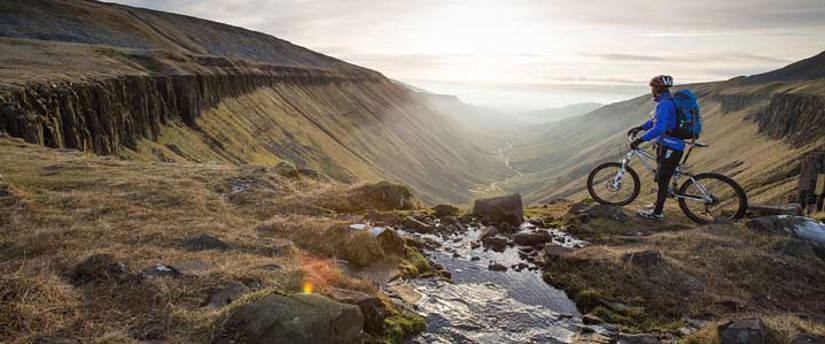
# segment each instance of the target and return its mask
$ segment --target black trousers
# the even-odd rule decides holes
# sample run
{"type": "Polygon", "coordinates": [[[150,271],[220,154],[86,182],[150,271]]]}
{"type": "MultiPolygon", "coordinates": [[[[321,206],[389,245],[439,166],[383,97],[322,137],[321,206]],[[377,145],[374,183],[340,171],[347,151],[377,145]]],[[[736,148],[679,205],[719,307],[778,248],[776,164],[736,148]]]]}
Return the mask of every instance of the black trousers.
{"type": "Polygon", "coordinates": [[[655,179],[658,186],[657,197],[654,209],[654,214],[662,214],[664,205],[668,195],[668,185],[670,182],[676,169],[679,165],[684,152],[670,149],[661,144],[659,144],[657,148],[657,158],[658,166],[656,170],[655,179]]]}

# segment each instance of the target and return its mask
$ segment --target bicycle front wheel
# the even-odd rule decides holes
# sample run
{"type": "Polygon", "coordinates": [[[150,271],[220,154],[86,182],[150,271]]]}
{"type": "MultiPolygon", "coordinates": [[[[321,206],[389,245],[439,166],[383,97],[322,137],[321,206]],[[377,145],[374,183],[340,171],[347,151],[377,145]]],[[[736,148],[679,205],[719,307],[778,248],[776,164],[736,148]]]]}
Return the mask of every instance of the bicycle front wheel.
{"type": "Polygon", "coordinates": [[[590,195],[597,202],[608,205],[621,206],[631,203],[638,195],[640,191],[640,183],[638,175],[633,169],[627,166],[622,173],[622,163],[616,162],[608,162],[600,165],[592,170],[587,179],[587,188],[590,195]]]}
{"type": "Polygon", "coordinates": [[[701,173],[686,181],[679,189],[679,206],[690,219],[700,224],[723,223],[742,218],[747,210],[747,197],[741,186],[732,179],[724,175],[713,173],[701,173]]]}

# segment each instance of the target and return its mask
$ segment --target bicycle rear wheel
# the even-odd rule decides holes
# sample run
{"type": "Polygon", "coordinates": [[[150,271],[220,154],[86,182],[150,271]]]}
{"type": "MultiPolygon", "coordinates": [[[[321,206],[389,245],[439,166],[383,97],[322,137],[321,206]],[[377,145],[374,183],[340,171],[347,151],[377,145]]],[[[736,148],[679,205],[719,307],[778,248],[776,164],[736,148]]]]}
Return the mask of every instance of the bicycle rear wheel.
{"type": "Polygon", "coordinates": [[[678,193],[679,199],[679,206],[690,219],[700,224],[723,223],[742,218],[747,210],[747,197],[741,186],[732,179],[724,175],[713,173],[701,173],[686,181],[680,188],[678,193]]]}
{"type": "Polygon", "coordinates": [[[590,195],[597,202],[608,205],[621,206],[631,203],[638,195],[640,191],[640,182],[637,173],[630,166],[625,167],[625,175],[619,175],[623,163],[615,162],[608,162],[600,165],[593,169],[589,175],[587,181],[587,188],[590,195]],[[626,174],[629,174],[631,178],[627,178],[626,174]]]}

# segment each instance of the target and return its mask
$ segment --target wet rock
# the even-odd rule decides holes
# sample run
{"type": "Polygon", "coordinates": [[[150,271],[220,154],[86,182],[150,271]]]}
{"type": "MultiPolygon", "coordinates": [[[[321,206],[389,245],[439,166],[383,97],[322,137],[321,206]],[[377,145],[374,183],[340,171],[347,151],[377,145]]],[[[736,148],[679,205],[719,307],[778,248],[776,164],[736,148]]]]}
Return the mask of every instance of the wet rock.
{"type": "Polygon", "coordinates": [[[763,322],[758,318],[748,318],[725,324],[722,324],[719,328],[721,344],[763,344],[767,343],[767,332],[763,322]]]}
{"type": "Polygon", "coordinates": [[[518,226],[513,225],[508,222],[502,222],[497,225],[498,232],[501,233],[512,233],[518,230],[518,226]]]}
{"type": "Polygon", "coordinates": [[[663,257],[661,253],[657,251],[653,250],[646,250],[646,251],[627,253],[623,255],[623,261],[625,262],[644,267],[648,267],[656,265],[663,262],[663,257]]]}
{"type": "Polygon", "coordinates": [[[660,342],[656,336],[648,334],[630,334],[620,333],[616,341],[616,344],[657,344],[660,342]]]}
{"type": "Polygon", "coordinates": [[[211,250],[224,250],[229,248],[229,245],[224,242],[218,238],[212,235],[206,233],[202,233],[185,240],[182,245],[188,250],[194,251],[211,250]]]}
{"type": "Polygon", "coordinates": [[[356,306],[337,302],[318,294],[295,294],[290,296],[273,294],[239,307],[228,318],[224,323],[221,331],[213,343],[218,344],[243,343],[255,344],[274,343],[346,343],[357,342],[364,324],[364,319],[360,309],[356,306]]]}
{"type": "Polygon", "coordinates": [[[508,269],[507,267],[497,262],[493,262],[488,265],[488,269],[492,271],[507,271],[508,269]]]}
{"type": "Polygon", "coordinates": [[[97,254],[88,257],[76,266],[72,274],[72,280],[77,284],[98,281],[119,281],[126,277],[129,273],[129,268],[125,263],[117,260],[110,254],[97,254]]]}
{"type": "Polygon", "coordinates": [[[480,259],[481,258],[477,256],[473,256],[469,259],[472,261],[479,261],[480,259]]]}
{"type": "Polygon", "coordinates": [[[403,225],[411,230],[415,232],[422,233],[432,233],[433,231],[431,226],[412,217],[408,215],[403,221],[403,225]]]}
{"type": "Polygon", "coordinates": [[[792,204],[778,205],[750,204],[749,203],[747,212],[749,217],[758,217],[776,215],[784,215],[799,216],[803,215],[803,208],[801,204],[797,203],[790,203],[792,204]]]}
{"type": "Polygon", "coordinates": [[[518,227],[523,221],[523,204],[520,194],[513,194],[511,195],[493,198],[476,200],[474,206],[472,214],[484,222],[494,222],[492,223],[507,222],[518,227]]]}
{"type": "Polygon", "coordinates": [[[500,236],[493,236],[482,239],[482,243],[486,246],[495,251],[503,251],[507,245],[509,241],[505,238],[500,236]]]}
{"type": "Polygon", "coordinates": [[[204,305],[213,308],[220,308],[231,303],[236,300],[244,294],[251,290],[245,285],[239,282],[232,282],[226,286],[213,291],[204,302],[204,305]]]}
{"type": "Polygon", "coordinates": [[[295,165],[288,161],[282,160],[277,165],[273,167],[273,171],[279,175],[284,177],[291,178],[299,178],[300,176],[299,172],[295,165]]]}
{"type": "Polygon", "coordinates": [[[793,237],[822,244],[825,244],[825,224],[809,218],[800,216],[793,216],[777,215],[775,216],[765,216],[752,219],[746,222],[746,226],[752,230],[765,233],[781,235],[793,237]]]}
{"type": "Polygon", "coordinates": [[[532,246],[537,244],[544,243],[551,240],[550,236],[545,232],[519,232],[515,234],[513,238],[516,244],[523,246],[532,246]]]}
{"type": "Polygon", "coordinates": [[[470,245],[471,249],[475,249],[481,246],[481,243],[477,241],[474,241],[470,243],[470,245]]]}
{"type": "Polygon", "coordinates": [[[604,320],[597,316],[592,314],[585,314],[582,318],[582,322],[586,325],[596,325],[604,323],[604,320]]]}
{"type": "Polygon", "coordinates": [[[790,339],[790,344],[820,344],[825,343],[825,337],[821,336],[818,336],[810,334],[797,334],[790,339]]]}
{"type": "Polygon", "coordinates": [[[455,206],[443,204],[439,204],[434,207],[434,215],[439,218],[450,216],[456,216],[460,214],[461,210],[455,206]]]}
{"type": "Polygon", "coordinates": [[[358,306],[364,318],[364,331],[374,335],[382,335],[384,331],[384,321],[388,313],[388,309],[380,299],[374,296],[361,292],[348,290],[337,288],[333,288],[330,292],[328,296],[334,300],[340,302],[358,306]]]}
{"type": "Polygon", "coordinates": [[[498,234],[498,230],[499,229],[494,226],[485,226],[481,228],[480,233],[480,237],[482,240],[489,237],[492,237],[498,234]]]}
{"type": "Polygon", "coordinates": [[[401,256],[406,253],[405,240],[399,236],[395,230],[387,228],[377,236],[377,239],[382,248],[384,252],[388,254],[392,254],[401,256]]]}

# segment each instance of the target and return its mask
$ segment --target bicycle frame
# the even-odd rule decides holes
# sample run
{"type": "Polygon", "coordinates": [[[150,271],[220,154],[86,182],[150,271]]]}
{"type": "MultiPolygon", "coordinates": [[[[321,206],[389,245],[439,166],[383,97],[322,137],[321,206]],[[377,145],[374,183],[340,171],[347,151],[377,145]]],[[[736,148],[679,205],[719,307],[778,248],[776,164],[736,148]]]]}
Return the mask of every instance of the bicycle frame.
{"type": "MultiPolygon", "coordinates": [[[[625,156],[622,161],[622,166],[620,170],[614,178],[611,186],[618,189],[621,184],[621,180],[627,167],[635,156],[647,171],[653,175],[655,168],[648,164],[648,161],[657,161],[656,157],[649,152],[639,149],[631,149],[625,156]]],[[[674,186],[678,184],[679,178],[684,175],[697,187],[702,195],[702,198],[698,197],[678,194],[674,192],[675,198],[690,200],[705,203],[714,203],[714,198],[710,192],[693,178],[693,175],[685,171],[681,164],[677,166],[671,181],[674,186]]]]}

